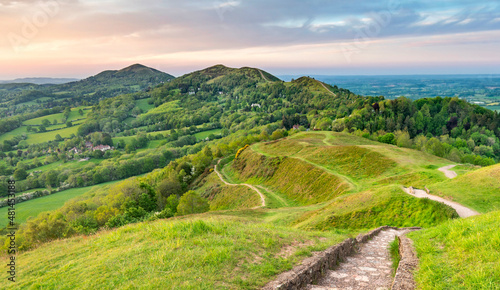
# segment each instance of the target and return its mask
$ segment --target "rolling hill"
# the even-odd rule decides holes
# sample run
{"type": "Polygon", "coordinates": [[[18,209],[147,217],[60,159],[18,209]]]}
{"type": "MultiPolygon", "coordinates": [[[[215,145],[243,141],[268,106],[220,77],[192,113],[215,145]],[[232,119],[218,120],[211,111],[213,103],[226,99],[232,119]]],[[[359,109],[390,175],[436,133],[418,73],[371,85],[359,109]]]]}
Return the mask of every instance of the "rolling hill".
{"type": "MultiPolygon", "coordinates": [[[[445,98],[425,99],[413,102],[407,99],[386,100],[382,97],[363,97],[336,86],[330,86],[306,76],[286,83],[258,68],[233,68],[217,65],[167,81],[159,81],[166,75],[139,64],[117,71],[106,71],[85,80],[60,86],[57,92],[40,92],[31,85],[6,85],[11,90],[30,90],[17,108],[21,110],[43,104],[60,106],[1,120],[0,193],[6,195],[8,176],[15,176],[18,191],[45,188],[71,189],[25,203],[19,213],[23,223],[18,231],[19,261],[26,261],[19,273],[23,280],[19,287],[74,287],[78,282],[92,289],[98,282],[105,288],[131,288],[143,277],[147,277],[145,287],[202,288],[204,282],[207,288],[256,289],[317,251],[346,238],[382,225],[423,227],[433,235],[461,223],[453,209],[438,202],[414,197],[404,191],[402,187],[429,188],[431,193],[455,200],[484,213],[498,209],[498,165],[483,167],[461,164],[457,169],[458,177],[450,181],[438,168],[465,162],[487,166],[498,161],[498,115],[457,99],[445,98]],[[50,211],[28,219],[30,204],[41,205],[50,211]],[[147,263],[146,268],[125,262],[121,257],[147,263]],[[87,250],[94,244],[105,250],[98,255],[87,250]],[[93,270],[105,273],[93,281],[93,270]],[[116,147],[105,152],[99,150],[105,145],[116,147]],[[70,97],[65,89],[78,93],[78,97],[70,97]],[[83,187],[98,185],[85,194],[83,187]],[[30,262],[48,257],[41,265],[30,262]],[[95,104],[76,107],[80,101],[95,104]],[[54,254],[54,247],[66,250],[54,254]],[[108,188],[100,187],[107,182],[113,182],[108,188]],[[221,175],[214,173],[216,163],[221,175]],[[264,194],[264,206],[258,193],[264,194]]],[[[430,273],[422,271],[421,282],[428,278],[430,273]]]]}
{"type": "Polygon", "coordinates": [[[143,91],[162,83],[175,79],[172,75],[138,64],[137,64],[118,70],[111,70],[105,71],[85,79],[59,84],[45,84],[41,85],[33,84],[4,84],[0,85],[0,111],[5,112],[9,116],[20,115],[18,114],[33,112],[41,108],[49,108],[59,106],[71,106],[84,103],[94,104],[103,99],[125,94],[133,93],[143,91]]]}

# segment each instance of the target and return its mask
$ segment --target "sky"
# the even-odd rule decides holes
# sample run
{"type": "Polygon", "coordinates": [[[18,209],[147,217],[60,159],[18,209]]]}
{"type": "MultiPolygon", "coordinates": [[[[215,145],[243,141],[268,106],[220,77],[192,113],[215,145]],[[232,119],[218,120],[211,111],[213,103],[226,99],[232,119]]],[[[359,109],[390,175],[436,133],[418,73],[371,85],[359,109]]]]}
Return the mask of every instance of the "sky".
{"type": "Polygon", "coordinates": [[[0,0],[0,79],[11,79],[21,77],[68,77],[83,78],[110,69],[118,69],[137,63],[143,64],[177,76],[217,64],[222,64],[233,67],[258,67],[274,74],[306,75],[311,74],[354,75],[408,74],[500,74],[500,1],[470,0],[424,0],[420,1],[384,0],[380,1],[368,0],[212,0],[204,1],[174,0],[0,0]]]}

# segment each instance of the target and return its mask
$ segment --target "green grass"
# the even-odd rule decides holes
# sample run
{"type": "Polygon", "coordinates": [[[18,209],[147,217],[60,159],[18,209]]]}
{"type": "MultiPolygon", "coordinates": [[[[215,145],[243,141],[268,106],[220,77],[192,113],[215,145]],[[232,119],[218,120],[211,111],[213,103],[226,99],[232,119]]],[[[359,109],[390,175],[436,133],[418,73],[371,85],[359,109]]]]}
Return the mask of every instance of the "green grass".
{"type": "Polygon", "coordinates": [[[295,220],[295,224],[301,228],[307,229],[326,230],[331,230],[336,228],[369,229],[385,225],[400,227],[411,227],[416,226],[425,227],[434,226],[453,218],[458,218],[457,213],[451,208],[441,203],[425,199],[419,199],[404,193],[400,187],[396,185],[378,188],[362,192],[345,195],[339,197],[335,199],[327,205],[319,209],[307,212],[295,220]]]}
{"type": "Polygon", "coordinates": [[[414,242],[419,260],[419,266],[415,278],[419,289],[499,289],[500,281],[500,248],[500,233],[498,226],[500,222],[500,212],[496,211],[488,214],[447,222],[439,226],[407,234],[414,242]]]}
{"type": "Polygon", "coordinates": [[[218,135],[223,130],[219,129],[212,129],[214,130],[211,130],[200,132],[193,135],[198,139],[196,140],[203,140],[209,136],[211,134],[218,135]]]}
{"type": "MultiPolygon", "coordinates": [[[[58,114],[54,114],[36,118],[30,119],[23,122],[24,125],[41,125],[43,120],[47,119],[48,120],[49,120],[52,124],[55,119],[58,123],[61,123],[65,118],[63,114],[64,113],[56,113],[58,114]]],[[[80,119],[85,118],[89,111],[90,107],[80,106],[81,107],[72,108],[69,116],[67,121],[71,121],[80,119]],[[83,116],[78,113],[78,112],[81,108],[85,114],[83,116]]]]}
{"type": "Polygon", "coordinates": [[[500,165],[497,164],[476,170],[446,181],[429,186],[431,193],[440,196],[444,197],[462,204],[482,213],[500,210],[500,165]]]}
{"type": "Polygon", "coordinates": [[[64,169],[68,169],[81,168],[87,165],[88,164],[99,164],[105,160],[103,159],[98,159],[92,158],[89,160],[85,161],[81,161],[81,162],[77,160],[71,161],[69,161],[65,163],[62,161],[58,161],[45,165],[28,170],[27,172],[30,173],[34,171],[41,171],[43,172],[51,170],[59,167],[63,167],[64,169]]]}
{"type": "Polygon", "coordinates": [[[390,243],[389,248],[389,252],[391,257],[392,263],[392,275],[395,276],[397,269],[398,268],[401,257],[399,253],[399,240],[397,236],[396,236],[393,242],[390,243]]]}
{"type": "Polygon", "coordinates": [[[307,205],[326,201],[344,193],[349,189],[349,185],[337,176],[329,173],[308,163],[294,158],[266,157],[254,152],[251,148],[242,152],[238,158],[234,160],[233,166],[239,171],[240,177],[243,180],[255,177],[260,178],[265,178],[264,185],[274,191],[281,193],[289,199],[294,201],[299,204],[307,205]]]}
{"type": "Polygon", "coordinates": [[[3,133],[5,134],[0,135],[0,142],[4,143],[2,142],[5,140],[9,140],[17,136],[19,136],[23,134],[23,133],[27,133],[27,128],[26,126],[22,126],[20,127],[15,129],[9,132],[3,133]]]}
{"type": "MultiPolygon", "coordinates": [[[[78,288],[93,289],[111,289],[132,288],[155,289],[259,289],[278,274],[291,268],[314,251],[322,250],[347,238],[347,234],[336,232],[309,232],[272,225],[250,218],[223,216],[198,215],[179,219],[164,220],[130,225],[111,231],[104,231],[89,237],[79,237],[62,240],[43,245],[36,250],[18,254],[18,282],[13,284],[5,279],[0,280],[0,288],[19,289],[35,288],[48,289],[74,289],[78,288]]],[[[5,264],[7,257],[0,261],[5,264]]]]}
{"type": "Polygon", "coordinates": [[[63,138],[69,138],[72,134],[77,135],[77,132],[79,125],[59,130],[49,132],[39,133],[30,133],[28,136],[27,140],[26,140],[28,145],[40,143],[42,143],[55,140],[55,136],[58,134],[63,138]]]}
{"type": "MultiPolygon", "coordinates": [[[[36,217],[39,213],[57,209],[63,206],[65,202],[73,198],[95,189],[101,187],[117,182],[116,180],[112,182],[104,183],[99,185],[80,188],[74,188],[63,191],[47,196],[20,203],[16,205],[16,223],[24,223],[30,217],[36,217]]],[[[7,217],[8,207],[0,208],[0,217],[7,217]]],[[[8,220],[5,218],[0,218],[0,229],[6,226],[8,220]]],[[[32,193],[33,190],[27,191],[32,193]]]]}
{"type": "Polygon", "coordinates": [[[164,113],[174,113],[183,110],[179,105],[179,100],[175,100],[177,101],[173,101],[165,103],[157,107],[150,110],[146,113],[140,115],[142,119],[142,117],[146,117],[149,115],[159,114],[164,113]]]}
{"type": "Polygon", "coordinates": [[[148,99],[142,99],[136,100],[136,106],[143,110],[144,114],[155,107],[154,104],[150,104],[147,102],[151,100],[151,98],[146,98],[148,99]]]}
{"type": "Polygon", "coordinates": [[[246,186],[229,186],[224,184],[214,172],[205,179],[205,184],[195,191],[197,191],[209,200],[210,208],[211,211],[235,209],[253,208],[261,205],[260,197],[255,191],[246,186]]]}

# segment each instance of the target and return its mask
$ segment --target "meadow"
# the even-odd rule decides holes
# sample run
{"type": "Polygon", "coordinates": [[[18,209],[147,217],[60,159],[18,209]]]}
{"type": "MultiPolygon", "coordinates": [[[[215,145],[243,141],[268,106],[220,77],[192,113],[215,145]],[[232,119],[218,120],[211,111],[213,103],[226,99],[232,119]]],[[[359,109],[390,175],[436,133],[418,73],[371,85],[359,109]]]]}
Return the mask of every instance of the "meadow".
{"type": "MultiPolygon", "coordinates": [[[[95,189],[95,188],[105,186],[105,184],[102,184],[94,186],[79,188],[75,188],[55,193],[51,195],[46,196],[23,202],[16,205],[16,222],[21,224],[25,222],[30,217],[36,217],[39,213],[43,212],[57,209],[63,206],[65,202],[73,198],[95,189]]],[[[4,207],[0,209],[0,216],[7,216],[8,208],[4,207]]],[[[0,228],[6,227],[8,219],[2,218],[4,219],[0,219],[0,228]]],[[[29,190],[29,193],[35,190],[29,190]]]]}
{"type": "Polygon", "coordinates": [[[0,287],[8,287],[12,289],[37,288],[61,288],[65,289],[84,288],[114,289],[130,285],[134,287],[154,289],[255,289],[261,287],[279,273],[287,270],[315,251],[323,250],[331,245],[339,242],[350,236],[348,231],[334,231],[322,232],[306,231],[264,223],[252,217],[212,216],[203,214],[199,215],[129,225],[115,230],[99,232],[95,235],[78,237],[57,241],[40,246],[37,250],[24,253],[18,255],[19,266],[18,281],[14,286],[4,278],[0,282],[0,287]]]}

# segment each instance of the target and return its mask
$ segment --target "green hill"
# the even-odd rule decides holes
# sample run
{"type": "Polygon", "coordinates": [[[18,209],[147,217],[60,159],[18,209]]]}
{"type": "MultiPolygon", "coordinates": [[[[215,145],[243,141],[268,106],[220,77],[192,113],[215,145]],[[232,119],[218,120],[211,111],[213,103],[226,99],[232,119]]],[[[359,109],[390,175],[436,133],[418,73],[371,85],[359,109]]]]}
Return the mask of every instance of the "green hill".
{"type": "MultiPolygon", "coordinates": [[[[287,83],[258,68],[233,68],[217,65],[175,78],[140,64],[117,71],[106,71],[82,81],[56,86],[8,86],[9,96],[0,107],[19,116],[0,119],[0,195],[6,196],[9,177],[14,175],[18,192],[39,188],[72,188],[65,193],[24,203],[16,242],[20,249],[19,288],[73,288],[77,286],[113,288],[209,288],[256,289],[299,262],[314,250],[323,249],[347,237],[382,225],[423,227],[431,231],[443,225],[454,225],[457,213],[445,204],[409,196],[402,187],[430,188],[431,192],[463,203],[482,212],[498,210],[498,165],[480,168],[465,164],[458,168],[459,177],[450,181],[438,168],[452,164],[467,163],[485,166],[497,162],[500,158],[498,114],[453,98],[424,99],[413,102],[407,99],[386,100],[382,97],[365,97],[305,76],[287,83]],[[49,211],[28,219],[30,205],[42,204],[49,211]],[[97,187],[83,195],[83,187],[110,182],[117,182],[105,188],[97,187]],[[216,163],[222,174],[222,180],[214,171],[216,163]],[[257,192],[253,186],[264,195],[265,206],[257,192]],[[38,105],[52,108],[34,110],[38,105]],[[56,199],[55,205],[44,203],[56,199]]],[[[419,282],[429,279],[430,272],[423,271],[419,282]]],[[[476,250],[480,252],[492,245],[481,243],[476,250]]],[[[4,249],[9,241],[2,236],[4,249]]],[[[478,219],[480,225],[489,221],[478,219]]]]}
{"type": "Polygon", "coordinates": [[[136,64],[120,70],[111,70],[105,71],[85,79],[61,84],[47,84],[43,85],[27,84],[0,84],[0,109],[4,108],[7,116],[20,115],[18,114],[33,112],[41,108],[51,108],[57,106],[68,106],[72,107],[76,104],[80,105],[84,102],[94,104],[105,98],[110,98],[115,96],[143,91],[154,87],[160,84],[175,79],[172,75],[138,64],[136,64]]]}

